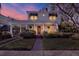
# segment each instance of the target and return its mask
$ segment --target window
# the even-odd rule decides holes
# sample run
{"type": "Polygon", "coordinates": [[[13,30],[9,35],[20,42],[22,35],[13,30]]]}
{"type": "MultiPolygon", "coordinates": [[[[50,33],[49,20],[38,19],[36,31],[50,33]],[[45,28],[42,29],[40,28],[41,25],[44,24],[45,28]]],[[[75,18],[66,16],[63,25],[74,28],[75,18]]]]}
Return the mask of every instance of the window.
{"type": "Polygon", "coordinates": [[[55,21],[57,17],[57,13],[51,13],[49,14],[49,18],[51,21],[55,21]]]}
{"type": "Polygon", "coordinates": [[[49,18],[51,21],[55,21],[56,20],[56,16],[49,16],[49,18]]]}
{"type": "Polygon", "coordinates": [[[32,16],[30,16],[31,21],[34,17],[32,16]]]}
{"type": "Polygon", "coordinates": [[[38,13],[34,12],[36,13],[30,13],[30,15],[29,13],[30,19],[34,21],[38,19],[38,13]]]}
{"type": "Polygon", "coordinates": [[[38,19],[38,16],[30,16],[30,19],[34,21],[38,19]]]}
{"type": "Polygon", "coordinates": [[[37,20],[37,16],[34,16],[34,19],[37,20]]]}

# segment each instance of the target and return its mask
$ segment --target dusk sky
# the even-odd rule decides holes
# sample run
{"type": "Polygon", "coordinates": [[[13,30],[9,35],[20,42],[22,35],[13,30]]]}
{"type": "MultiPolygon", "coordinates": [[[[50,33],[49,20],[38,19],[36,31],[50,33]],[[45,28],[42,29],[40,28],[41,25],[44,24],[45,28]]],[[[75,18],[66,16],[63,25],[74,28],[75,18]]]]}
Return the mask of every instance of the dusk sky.
{"type": "Polygon", "coordinates": [[[1,10],[1,14],[2,14],[6,16],[8,16],[14,18],[18,20],[27,20],[28,18],[26,12],[27,11],[35,11],[39,10],[48,6],[48,4],[44,4],[36,3],[38,4],[34,3],[5,3],[1,4],[2,6],[1,10]]]}

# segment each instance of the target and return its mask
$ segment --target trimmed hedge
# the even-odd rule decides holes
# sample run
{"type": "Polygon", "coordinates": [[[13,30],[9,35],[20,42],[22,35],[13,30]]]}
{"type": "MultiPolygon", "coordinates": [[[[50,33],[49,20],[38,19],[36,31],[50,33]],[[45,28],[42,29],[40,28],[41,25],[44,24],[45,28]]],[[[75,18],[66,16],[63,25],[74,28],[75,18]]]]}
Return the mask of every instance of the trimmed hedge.
{"type": "Polygon", "coordinates": [[[72,36],[74,34],[70,33],[53,33],[55,34],[51,33],[44,33],[43,36],[45,38],[68,38],[72,36]]]}
{"type": "Polygon", "coordinates": [[[20,36],[24,38],[24,39],[27,38],[35,38],[36,37],[35,33],[36,35],[35,31],[31,30],[30,30],[20,33],[20,36]]]}
{"type": "Polygon", "coordinates": [[[7,39],[12,38],[11,34],[7,33],[8,34],[2,35],[2,39],[7,39]]]}
{"type": "Polygon", "coordinates": [[[6,32],[7,33],[2,34],[1,32],[0,34],[0,40],[2,40],[12,38],[11,34],[6,32]]]}
{"type": "Polygon", "coordinates": [[[44,40],[43,38],[43,49],[46,50],[79,50],[79,40],[74,40],[71,38],[53,38],[49,39],[45,38],[44,40]]]}

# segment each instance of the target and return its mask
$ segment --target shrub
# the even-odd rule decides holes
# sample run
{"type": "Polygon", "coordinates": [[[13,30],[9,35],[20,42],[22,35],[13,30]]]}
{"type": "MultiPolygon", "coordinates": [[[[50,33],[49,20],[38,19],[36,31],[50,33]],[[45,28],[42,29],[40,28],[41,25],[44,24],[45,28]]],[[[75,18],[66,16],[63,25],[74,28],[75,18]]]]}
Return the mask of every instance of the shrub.
{"type": "Polygon", "coordinates": [[[2,40],[2,33],[0,31],[0,40],[2,40]]]}
{"type": "Polygon", "coordinates": [[[20,33],[20,36],[24,38],[35,38],[35,33],[36,35],[35,31],[31,30],[27,30],[27,31],[20,33]]]}
{"type": "Polygon", "coordinates": [[[5,34],[2,34],[2,39],[7,39],[12,38],[11,34],[6,32],[5,34]]]}
{"type": "Polygon", "coordinates": [[[44,38],[55,38],[59,36],[55,33],[50,33],[44,32],[43,35],[44,38]]]}
{"type": "Polygon", "coordinates": [[[43,36],[45,38],[68,38],[72,36],[74,34],[70,33],[62,33],[58,32],[60,33],[44,33],[43,36]]]}

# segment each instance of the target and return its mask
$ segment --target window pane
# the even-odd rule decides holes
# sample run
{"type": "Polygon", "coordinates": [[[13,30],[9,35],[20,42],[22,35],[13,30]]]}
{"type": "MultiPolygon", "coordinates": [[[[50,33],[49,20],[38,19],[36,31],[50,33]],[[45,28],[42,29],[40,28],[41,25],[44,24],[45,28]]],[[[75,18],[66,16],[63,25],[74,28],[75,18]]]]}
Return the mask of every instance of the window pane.
{"type": "Polygon", "coordinates": [[[34,19],[37,20],[37,16],[34,16],[34,19]]]}
{"type": "Polygon", "coordinates": [[[38,17],[36,16],[30,16],[30,19],[33,20],[37,20],[38,17]]]}
{"type": "Polygon", "coordinates": [[[49,18],[51,21],[55,21],[56,20],[56,16],[49,16],[49,18]]]}
{"type": "Polygon", "coordinates": [[[34,16],[30,16],[30,19],[33,20],[34,18],[34,16]]]}

